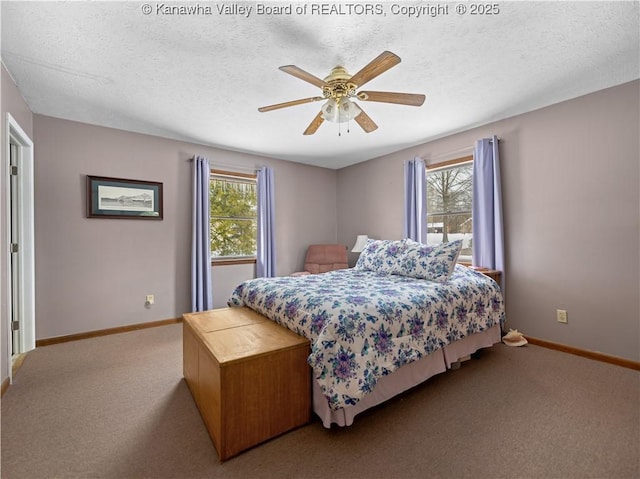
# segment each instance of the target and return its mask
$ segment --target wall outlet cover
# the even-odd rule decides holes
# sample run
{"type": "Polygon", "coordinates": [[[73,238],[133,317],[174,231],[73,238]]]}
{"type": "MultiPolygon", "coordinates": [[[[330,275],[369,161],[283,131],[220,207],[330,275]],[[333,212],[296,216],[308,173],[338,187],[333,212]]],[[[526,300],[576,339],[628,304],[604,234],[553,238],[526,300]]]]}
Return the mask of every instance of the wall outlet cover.
{"type": "Polygon", "coordinates": [[[565,323],[565,325],[568,321],[567,312],[566,310],[557,310],[557,321],[561,323],[565,323]]]}

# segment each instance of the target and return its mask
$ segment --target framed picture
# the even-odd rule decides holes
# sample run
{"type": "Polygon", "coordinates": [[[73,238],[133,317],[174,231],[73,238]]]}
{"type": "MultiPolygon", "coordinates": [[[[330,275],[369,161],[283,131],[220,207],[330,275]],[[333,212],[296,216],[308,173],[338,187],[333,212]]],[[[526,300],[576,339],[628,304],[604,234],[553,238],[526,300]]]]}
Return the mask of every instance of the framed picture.
{"type": "Polygon", "coordinates": [[[163,220],[163,184],[158,182],[143,181],[105,177],[87,175],[87,218],[146,219],[163,220]]]}

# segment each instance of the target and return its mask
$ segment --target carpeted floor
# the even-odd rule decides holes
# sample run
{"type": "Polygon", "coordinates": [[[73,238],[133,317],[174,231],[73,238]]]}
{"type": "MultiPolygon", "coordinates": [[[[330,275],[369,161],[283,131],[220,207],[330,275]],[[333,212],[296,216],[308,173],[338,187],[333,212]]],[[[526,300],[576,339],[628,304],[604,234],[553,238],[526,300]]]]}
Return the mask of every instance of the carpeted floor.
{"type": "Polygon", "coordinates": [[[324,429],[318,420],[254,448],[221,465],[182,376],[182,326],[178,324],[39,348],[29,353],[14,382],[2,399],[1,438],[1,477],[8,478],[428,478],[640,478],[640,372],[534,346],[511,348],[500,344],[483,352],[481,359],[465,362],[461,369],[444,373],[383,405],[356,417],[353,427],[324,429]]]}

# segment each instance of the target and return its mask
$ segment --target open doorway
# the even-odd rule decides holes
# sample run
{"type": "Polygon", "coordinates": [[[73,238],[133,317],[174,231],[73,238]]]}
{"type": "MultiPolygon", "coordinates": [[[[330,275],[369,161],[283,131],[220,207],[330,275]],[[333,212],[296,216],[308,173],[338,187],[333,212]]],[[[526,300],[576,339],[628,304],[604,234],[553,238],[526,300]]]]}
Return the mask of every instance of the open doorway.
{"type": "MultiPolygon", "coordinates": [[[[10,345],[8,349],[10,364],[20,360],[25,353],[35,348],[35,304],[34,223],[34,180],[33,143],[11,115],[7,114],[7,144],[6,223],[9,246],[7,253],[8,283],[8,292],[7,311],[10,345]]],[[[13,372],[11,367],[9,377],[12,379],[13,372]]]]}

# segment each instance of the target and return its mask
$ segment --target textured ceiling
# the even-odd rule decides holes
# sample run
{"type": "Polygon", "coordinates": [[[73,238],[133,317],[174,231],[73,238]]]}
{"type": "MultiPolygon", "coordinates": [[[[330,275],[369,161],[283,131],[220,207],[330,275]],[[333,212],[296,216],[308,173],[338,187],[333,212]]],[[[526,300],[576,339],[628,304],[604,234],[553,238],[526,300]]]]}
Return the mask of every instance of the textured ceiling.
{"type": "Polygon", "coordinates": [[[639,2],[498,2],[499,14],[488,15],[457,14],[456,3],[394,2],[365,3],[215,2],[1,2],[2,59],[34,113],[57,117],[332,168],[337,168],[403,149],[413,145],[638,78],[640,74],[639,2]],[[320,95],[319,88],[278,70],[279,66],[293,64],[322,79],[337,65],[343,65],[353,74],[386,49],[397,54],[403,62],[369,82],[365,89],[427,94],[423,107],[366,102],[358,103],[380,127],[368,135],[354,123],[338,137],[338,125],[325,122],[314,136],[301,135],[321,107],[321,101],[260,114],[257,107],[320,95]],[[200,10],[196,15],[169,14],[163,7],[190,6],[200,10]],[[283,8],[281,15],[258,10],[259,5],[283,8]],[[439,12],[414,8],[440,5],[439,12]]]}

